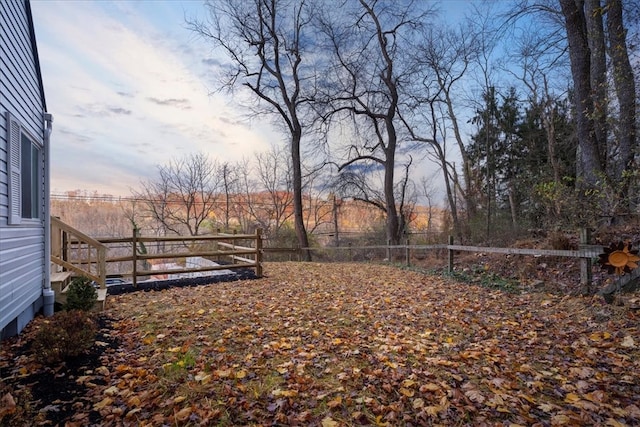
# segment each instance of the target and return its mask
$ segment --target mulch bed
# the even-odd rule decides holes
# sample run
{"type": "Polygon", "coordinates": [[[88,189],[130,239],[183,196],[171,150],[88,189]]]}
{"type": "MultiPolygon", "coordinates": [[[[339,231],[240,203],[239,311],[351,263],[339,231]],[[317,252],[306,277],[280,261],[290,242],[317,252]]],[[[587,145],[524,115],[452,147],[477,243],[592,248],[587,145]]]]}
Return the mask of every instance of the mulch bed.
{"type": "MultiPolygon", "coordinates": [[[[103,315],[96,316],[98,331],[94,345],[85,353],[67,360],[56,366],[44,366],[36,362],[31,346],[32,338],[46,319],[40,316],[30,323],[20,335],[3,341],[0,350],[0,395],[2,399],[0,406],[0,424],[4,426],[43,425],[63,425],[80,409],[84,407],[90,408],[92,404],[86,397],[90,387],[101,384],[98,375],[90,381],[82,381],[83,377],[90,376],[103,365],[103,356],[115,352],[119,345],[117,337],[112,335],[111,319],[103,315]]],[[[99,423],[99,414],[93,410],[88,421],[92,424],[99,423]]]]}

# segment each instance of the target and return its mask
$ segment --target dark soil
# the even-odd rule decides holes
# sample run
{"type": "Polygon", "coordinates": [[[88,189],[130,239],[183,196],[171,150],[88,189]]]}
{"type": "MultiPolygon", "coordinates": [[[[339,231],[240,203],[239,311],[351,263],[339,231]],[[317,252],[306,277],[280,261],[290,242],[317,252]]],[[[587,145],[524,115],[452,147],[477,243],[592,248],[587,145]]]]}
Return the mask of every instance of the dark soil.
{"type": "MultiPolygon", "coordinates": [[[[113,352],[119,347],[118,338],[111,335],[111,319],[103,315],[98,315],[96,319],[98,326],[98,331],[94,345],[82,355],[71,358],[56,366],[44,366],[36,362],[31,346],[32,338],[46,318],[38,317],[27,326],[20,336],[3,341],[0,351],[0,397],[10,395],[16,406],[12,408],[0,404],[0,426],[21,426],[31,425],[62,426],[81,408],[90,408],[93,403],[86,398],[89,387],[93,384],[100,385],[100,377],[92,378],[91,382],[77,381],[81,376],[92,375],[96,369],[103,365],[102,356],[113,352]]],[[[92,424],[99,423],[98,415],[96,411],[89,420],[92,424]]]]}
{"type": "Polygon", "coordinates": [[[168,280],[158,280],[138,282],[136,286],[129,284],[110,285],[107,289],[109,295],[117,295],[125,293],[141,291],[156,291],[176,287],[184,287],[204,285],[216,283],[225,282],[256,279],[255,270],[242,268],[243,269],[236,269],[233,273],[202,277],[168,280]]]}

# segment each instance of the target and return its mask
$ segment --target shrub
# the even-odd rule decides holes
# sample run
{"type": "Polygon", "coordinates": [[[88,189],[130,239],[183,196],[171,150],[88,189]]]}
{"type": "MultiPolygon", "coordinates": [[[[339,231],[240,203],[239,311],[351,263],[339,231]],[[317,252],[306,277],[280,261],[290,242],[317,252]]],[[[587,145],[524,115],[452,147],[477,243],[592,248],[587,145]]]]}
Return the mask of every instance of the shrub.
{"type": "Polygon", "coordinates": [[[83,311],[78,310],[60,312],[45,321],[35,335],[32,347],[35,354],[35,358],[40,362],[46,364],[55,364],[63,361],[71,357],[78,356],[90,348],[94,343],[97,332],[97,327],[95,322],[90,315],[83,311]]]}
{"type": "Polygon", "coordinates": [[[64,308],[69,311],[72,310],[76,310],[91,311],[97,300],[97,293],[90,279],[83,277],[77,277],[72,280],[67,291],[67,301],[64,308]]]}

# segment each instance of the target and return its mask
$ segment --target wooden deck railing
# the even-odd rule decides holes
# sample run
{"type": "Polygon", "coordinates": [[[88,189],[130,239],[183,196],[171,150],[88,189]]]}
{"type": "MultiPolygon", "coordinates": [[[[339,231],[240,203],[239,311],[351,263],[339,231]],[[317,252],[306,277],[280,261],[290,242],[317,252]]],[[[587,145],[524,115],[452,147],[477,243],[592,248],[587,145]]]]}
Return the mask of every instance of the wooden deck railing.
{"type": "Polygon", "coordinates": [[[119,244],[128,247],[129,254],[124,256],[107,257],[106,263],[131,263],[131,269],[127,271],[119,271],[119,276],[130,277],[135,287],[139,278],[143,276],[154,276],[185,273],[195,273],[244,268],[254,268],[257,277],[262,277],[262,239],[261,230],[257,230],[255,234],[231,234],[219,233],[211,235],[187,236],[140,236],[137,231],[133,230],[132,236],[127,238],[101,238],[95,239],[107,247],[112,244],[119,244]],[[180,269],[173,268],[169,269],[165,268],[152,269],[149,260],[172,260],[177,263],[183,261],[188,257],[204,257],[220,261],[224,260],[228,262],[221,265],[190,267],[186,265],[180,269]],[[162,249],[150,254],[147,250],[147,246],[154,246],[162,249]],[[239,245],[238,241],[251,241],[248,245],[239,245]]]}
{"type": "Polygon", "coordinates": [[[130,267],[125,270],[117,269],[110,274],[130,278],[135,286],[141,276],[207,272],[219,270],[246,268],[254,268],[257,277],[262,277],[262,237],[261,230],[257,230],[255,234],[232,234],[218,233],[213,235],[191,236],[168,236],[158,237],[140,236],[138,231],[134,230],[131,237],[103,238],[92,238],[55,217],[51,217],[51,261],[62,270],[87,277],[99,284],[102,289],[106,288],[107,267],[116,263],[130,263],[130,267]],[[149,260],[166,260],[183,261],[189,257],[204,257],[227,261],[224,265],[216,265],[163,269],[152,269],[149,260]],[[112,244],[119,244],[129,249],[126,256],[107,256],[112,244]],[[149,243],[162,248],[154,253],[147,252],[146,247],[149,243]],[[250,240],[248,245],[242,246],[237,243],[250,240]]]}
{"type": "Polygon", "coordinates": [[[106,255],[107,247],[101,243],[67,224],[55,217],[51,217],[51,262],[57,265],[64,271],[69,271],[81,276],[85,276],[98,283],[101,289],[106,288],[106,255]]]}

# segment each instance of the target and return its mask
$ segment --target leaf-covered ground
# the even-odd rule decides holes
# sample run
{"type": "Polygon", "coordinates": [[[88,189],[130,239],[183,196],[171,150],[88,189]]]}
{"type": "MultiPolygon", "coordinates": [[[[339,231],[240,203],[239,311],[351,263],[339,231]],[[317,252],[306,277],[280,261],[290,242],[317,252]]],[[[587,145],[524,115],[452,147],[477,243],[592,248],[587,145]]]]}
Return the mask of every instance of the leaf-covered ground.
{"type": "Polygon", "coordinates": [[[88,389],[68,425],[85,425],[100,418],[102,425],[310,425],[333,426],[372,425],[640,425],[640,313],[603,304],[596,298],[563,297],[544,293],[511,293],[429,276],[389,266],[354,264],[267,263],[264,279],[123,295],[109,298],[107,314],[114,318],[112,334],[120,336],[121,348],[101,358],[104,365],[76,379],[88,389]]]}

